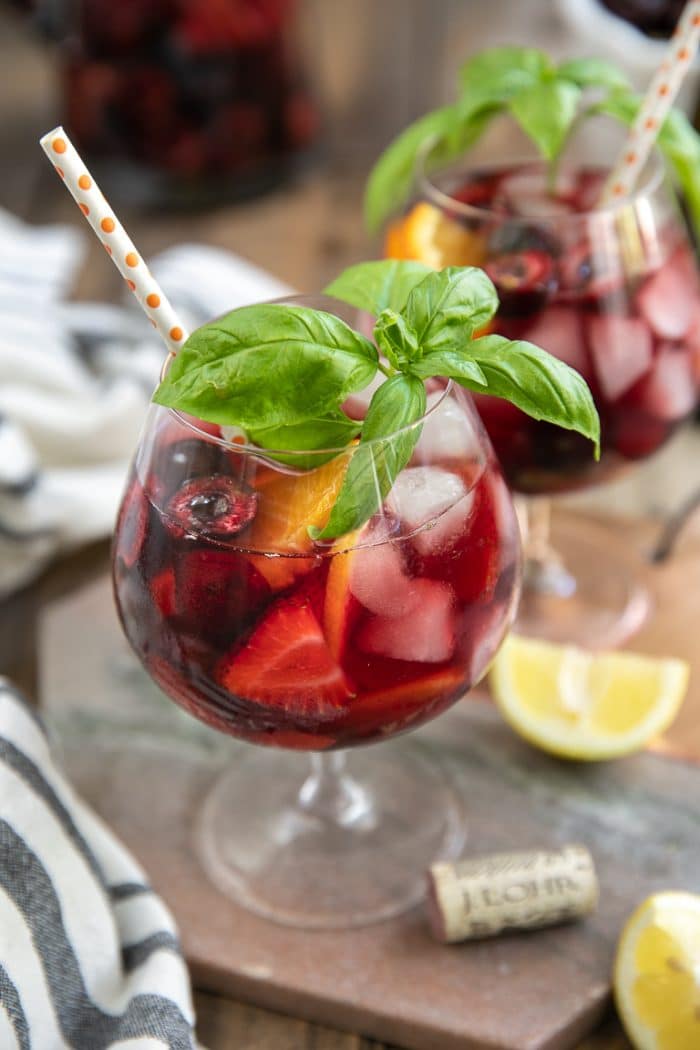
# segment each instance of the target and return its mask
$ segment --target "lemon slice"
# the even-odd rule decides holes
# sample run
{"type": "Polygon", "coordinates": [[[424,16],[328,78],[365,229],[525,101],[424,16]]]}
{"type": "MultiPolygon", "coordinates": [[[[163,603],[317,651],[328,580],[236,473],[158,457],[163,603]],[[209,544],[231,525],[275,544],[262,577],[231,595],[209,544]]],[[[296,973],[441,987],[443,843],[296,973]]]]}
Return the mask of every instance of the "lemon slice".
{"type": "Polygon", "coordinates": [[[569,646],[559,645],[512,635],[502,647],[490,672],[491,690],[504,716],[513,728],[532,743],[558,756],[593,761],[613,758],[638,750],[673,721],[687,689],[689,669],[685,662],[677,659],[656,659],[627,652],[591,653],[569,646]]]}
{"type": "Polygon", "coordinates": [[[682,892],[664,892],[649,897],[629,919],[621,935],[614,969],[614,990],[618,1011],[629,1036],[637,1050],[697,1050],[700,1046],[700,896],[682,892]]]}

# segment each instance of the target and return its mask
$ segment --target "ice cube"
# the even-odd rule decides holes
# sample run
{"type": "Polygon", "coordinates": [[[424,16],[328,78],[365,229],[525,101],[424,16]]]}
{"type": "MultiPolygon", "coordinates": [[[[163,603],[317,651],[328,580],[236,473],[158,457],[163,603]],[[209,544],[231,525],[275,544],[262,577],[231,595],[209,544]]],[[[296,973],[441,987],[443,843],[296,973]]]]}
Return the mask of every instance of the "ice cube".
{"type": "Polygon", "coordinates": [[[417,601],[410,612],[400,617],[390,618],[383,616],[376,616],[363,626],[358,636],[358,646],[365,652],[413,662],[438,663],[449,659],[453,654],[456,642],[454,612],[454,593],[447,583],[420,578],[413,581],[417,601]]]}
{"type": "Polygon", "coordinates": [[[652,364],[653,348],[652,337],[648,327],[641,319],[610,314],[590,317],[588,328],[588,335],[594,367],[603,396],[613,402],[634,385],[648,370],[652,364]]]}
{"type": "Polygon", "coordinates": [[[426,416],[419,440],[414,450],[412,461],[417,463],[428,464],[447,459],[478,459],[480,455],[479,444],[473,423],[464,407],[453,396],[445,396],[445,389],[439,389],[427,395],[426,416]]]}
{"type": "Polygon", "coordinates": [[[698,300],[699,285],[695,266],[688,252],[684,249],[677,252],[656,274],[646,281],[639,293],[637,299],[640,311],[651,327],[660,338],[673,340],[682,338],[690,327],[698,300]]]}
{"type": "Polygon", "coordinates": [[[693,363],[690,351],[669,346],[665,346],[659,351],[652,369],[643,384],[635,401],[639,408],[650,415],[662,420],[675,421],[681,420],[693,410],[697,397],[697,386],[693,371],[693,363]]]}
{"type": "Polygon", "coordinates": [[[580,318],[576,310],[572,308],[559,306],[550,308],[542,313],[533,326],[528,329],[525,338],[529,341],[544,349],[569,365],[585,377],[590,374],[590,364],[586,350],[580,318]]]}
{"type": "Polygon", "coordinates": [[[403,558],[398,544],[388,539],[388,532],[383,524],[367,532],[365,544],[353,550],[349,586],[351,591],[360,603],[373,613],[387,617],[401,616],[411,610],[416,600],[411,580],[405,572],[403,558]]]}
{"type": "Polygon", "coordinates": [[[473,493],[468,491],[461,477],[442,468],[427,466],[419,466],[405,469],[397,479],[386,502],[387,509],[401,520],[405,532],[415,533],[412,538],[418,552],[425,555],[451,545],[458,539],[464,528],[473,506],[473,493]]]}

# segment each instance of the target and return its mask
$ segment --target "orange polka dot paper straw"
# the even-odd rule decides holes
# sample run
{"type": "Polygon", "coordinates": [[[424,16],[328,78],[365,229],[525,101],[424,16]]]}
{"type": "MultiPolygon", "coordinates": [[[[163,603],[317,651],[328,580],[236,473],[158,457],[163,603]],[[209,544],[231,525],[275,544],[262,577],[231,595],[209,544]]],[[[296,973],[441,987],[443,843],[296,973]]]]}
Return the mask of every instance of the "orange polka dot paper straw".
{"type": "Polygon", "coordinates": [[[685,7],[670,41],[664,57],[647,90],[635,120],[603,190],[599,204],[603,205],[631,194],[638,178],[653,148],[661,128],[696,53],[700,39],[700,0],[689,0],[685,7]]]}
{"type": "Polygon", "coordinates": [[[171,353],[176,353],[187,337],[187,333],[175,311],[108,203],[62,127],[57,127],[42,137],[40,141],[41,146],[92,228],[151,322],[161,335],[171,353]]]}

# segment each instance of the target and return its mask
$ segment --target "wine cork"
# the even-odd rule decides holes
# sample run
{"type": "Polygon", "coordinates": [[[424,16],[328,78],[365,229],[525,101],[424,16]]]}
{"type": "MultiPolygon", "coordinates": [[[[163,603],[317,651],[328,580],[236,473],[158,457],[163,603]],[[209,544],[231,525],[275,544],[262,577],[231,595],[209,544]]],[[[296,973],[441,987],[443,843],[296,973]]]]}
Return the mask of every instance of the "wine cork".
{"type": "Polygon", "coordinates": [[[495,936],[503,931],[537,928],[575,920],[594,911],[598,900],[598,884],[592,858],[588,850],[580,845],[567,845],[555,851],[512,852],[467,859],[453,863],[436,863],[430,868],[428,905],[431,927],[436,938],[447,943],[495,936]]]}

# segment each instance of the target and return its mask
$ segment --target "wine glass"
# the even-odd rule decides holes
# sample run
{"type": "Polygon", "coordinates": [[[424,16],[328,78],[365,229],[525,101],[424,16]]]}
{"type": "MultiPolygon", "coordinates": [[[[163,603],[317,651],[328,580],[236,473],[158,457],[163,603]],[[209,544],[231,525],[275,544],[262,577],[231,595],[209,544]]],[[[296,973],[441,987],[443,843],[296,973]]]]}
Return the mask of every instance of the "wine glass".
{"type": "MultiPolygon", "coordinates": [[[[196,839],[203,866],[216,885],[240,904],[280,922],[302,926],[340,927],[359,925],[402,912],[422,897],[425,867],[436,858],[457,855],[465,840],[461,804],[438,766],[393,744],[346,759],[346,750],[381,741],[418,726],[445,710],[482,676],[511,625],[519,589],[519,536],[510,495],[469,395],[450,383],[430,380],[414,453],[375,515],[363,527],[326,544],[312,542],[307,526],[324,523],[355,449],[276,453],[224,439],[219,428],[156,405],[151,407],[124,496],[114,540],[114,587],[123,630],[146,670],[171,699],[213,728],[263,747],[242,749],[236,762],[216,781],[199,814],[196,839]],[[311,770],[302,769],[300,750],[311,752],[311,770]]],[[[297,297],[289,300],[352,318],[353,310],[333,300],[297,297]]],[[[387,441],[376,441],[365,463],[373,481],[387,441]]],[[[363,414],[362,396],[345,405],[349,413],[363,414]]]]}
{"type": "MultiPolygon", "coordinates": [[[[596,647],[619,643],[641,626],[649,607],[647,592],[638,581],[624,532],[570,516],[558,518],[550,532],[550,496],[589,487],[617,476],[661,448],[696,408],[700,386],[700,286],[696,261],[678,205],[666,181],[660,155],[652,156],[633,195],[601,208],[596,207],[608,171],[595,161],[594,143],[587,136],[584,149],[573,145],[553,177],[542,162],[499,150],[499,162],[464,159],[435,170],[430,162],[435,143],[426,142],[418,160],[414,195],[403,216],[389,225],[385,248],[388,256],[419,259],[435,267],[472,265],[484,267],[496,286],[501,304],[490,329],[510,338],[533,341],[578,370],[591,388],[601,421],[601,458],[594,462],[589,443],[580,435],[528,417],[509,402],[476,394],[475,401],[511,490],[528,497],[523,596],[517,626],[523,633],[596,647]]],[[[608,157],[617,153],[608,132],[605,142],[608,157]]]]}

